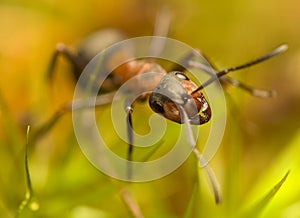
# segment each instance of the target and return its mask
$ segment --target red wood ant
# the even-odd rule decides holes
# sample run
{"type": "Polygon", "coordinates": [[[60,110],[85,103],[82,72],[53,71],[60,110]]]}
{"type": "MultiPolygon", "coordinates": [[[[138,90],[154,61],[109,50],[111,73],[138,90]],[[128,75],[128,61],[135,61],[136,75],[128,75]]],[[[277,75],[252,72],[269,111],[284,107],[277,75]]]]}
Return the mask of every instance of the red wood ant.
{"type": "MultiPolygon", "coordinates": [[[[126,63],[115,69],[112,76],[106,80],[107,84],[114,84],[106,87],[111,88],[103,91],[110,91],[120,86],[130,78],[136,75],[145,73],[150,71],[159,73],[160,76],[153,78],[150,85],[152,91],[145,94],[131,103],[126,105],[127,121],[127,129],[129,146],[128,150],[127,159],[132,162],[132,156],[134,144],[133,141],[133,130],[132,116],[134,103],[138,100],[141,101],[148,99],[151,109],[155,112],[170,120],[180,124],[184,123],[187,124],[201,125],[206,123],[211,119],[212,111],[209,104],[201,90],[213,82],[218,80],[222,83],[230,84],[238,87],[246,91],[255,96],[262,97],[270,97],[274,95],[273,91],[254,89],[238,81],[226,76],[229,72],[240,70],[266,60],[285,51],[287,47],[286,45],[281,45],[269,53],[259,58],[236,67],[230,68],[220,71],[206,69],[207,66],[196,62],[190,61],[193,54],[190,54],[181,61],[188,62],[189,66],[199,68],[205,72],[213,76],[200,86],[198,86],[184,74],[181,65],[176,65],[168,74],[162,67],[156,63],[145,60],[134,60],[126,63]]],[[[220,193],[212,171],[207,164],[207,162],[198,150],[192,146],[196,144],[190,130],[190,125],[187,126],[189,132],[188,136],[189,144],[193,147],[193,151],[206,171],[212,184],[215,196],[216,203],[221,201],[220,193]]],[[[114,92],[98,95],[96,105],[103,105],[111,102],[112,98],[115,94],[114,92]]],[[[94,105],[88,105],[79,101],[74,104],[72,109],[71,103],[66,105],[63,110],[69,111],[81,108],[89,107],[94,105]]],[[[132,172],[130,166],[128,166],[128,178],[132,172]]],[[[136,86],[146,86],[142,82],[136,86]]],[[[73,61],[75,59],[69,59],[73,61]]]]}
{"type": "MultiPolygon", "coordinates": [[[[246,91],[255,96],[262,97],[270,97],[274,95],[273,91],[255,89],[227,76],[229,72],[240,70],[251,66],[266,60],[283,52],[287,49],[287,45],[281,45],[265,55],[247,63],[220,71],[213,69],[206,65],[193,61],[193,57],[198,54],[196,50],[188,54],[176,64],[172,68],[168,73],[165,69],[155,62],[146,60],[133,60],[125,63],[114,69],[101,88],[96,101],[96,105],[103,105],[111,102],[116,90],[129,79],[137,75],[149,72],[156,72],[159,76],[152,78],[151,83],[147,83],[152,91],[146,93],[137,100],[148,100],[150,106],[153,111],[172,121],[181,124],[186,124],[201,125],[207,123],[210,119],[212,115],[212,110],[202,91],[207,86],[217,80],[224,84],[230,84],[238,87],[246,91]],[[205,82],[201,86],[197,86],[183,71],[184,65],[200,69],[212,77],[205,82]]],[[[49,71],[51,76],[58,55],[63,55],[72,63],[75,80],[79,78],[82,71],[94,54],[88,55],[89,48],[93,47],[94,39],[99,39],[97,34],[89,38],[83,45],[77,54],[70,51],[67,47],[62,44],[58,44],[57,48],[52,60],[49,71]]],[[[207,162],[201,154],[195,147],[195,142],[192,134],[188,134],[188,141],[197,157],[207,173],[213,188],[216,202],[219,203],[221,200],[220,192],[212,171],[207,164],[207,162]]],[[[127,116],[127,129],[129,146],[128,149],[127,159],[132,162],[132,156],[134,144],[133,141],[133,130],[132,115],[135,101],[127,104],[125,108],[127,116]]],[[[36,135],[39,136],[44,132],[48,131],[51,127],[64,112],[86,107],[93,106],[78,102],[75,104],[72,102],[67,104],[48,122],[44,125],[36,135]]],[[[110,44],[118,41],[123,38],[123,34],[116,32],[101,32],[112,35],[110,44]]],[[[115,52],[110,56],[110,60],[117,59],[122,53],[115,52]]],[[[128,168],[128,178],[131,174],[130,165],[128,168]]],[[[141,83],[136,86],[145,86],[146,83],[141,83]]],[[[187,125],[188,133],[191,126],[187,125]]]]}

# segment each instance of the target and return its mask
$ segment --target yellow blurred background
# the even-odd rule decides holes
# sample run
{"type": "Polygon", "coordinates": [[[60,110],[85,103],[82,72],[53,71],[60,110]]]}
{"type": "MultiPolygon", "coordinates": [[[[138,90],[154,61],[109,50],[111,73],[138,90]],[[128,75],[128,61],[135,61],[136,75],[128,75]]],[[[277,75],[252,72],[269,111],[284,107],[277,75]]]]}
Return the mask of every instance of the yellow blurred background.
{"type": "Polygon", "coordinates": [[[13,0],[1,0],[0,5],[0,108],[0,164],[0,217],[14,217],[25,194],[24,150],[26,125],[36,126],[46,120],[64,103],[72,98],[74,86],[70,72],[70,65],[61,57],[56,68],[54,81],[51,85],[46,79],[46,71],[57,42],[63,42],[75,50],[77,43],[88,34],[101,28],[112,27],[122,30],[130,37],[152,35],[155,19],[158,10],[166,6],[170,8],[172,15],[169,37],[177,39],[203,51],[216,66],[221,69],[237,65],[266,53],[280,44],[287,43],[289,47],[287,53],[261,64],[239,72],[233,72],[231,76],[259,88],[274,89],[278,94],[276,98],[268,99],[258,99],[235,88],[228,89],[228,118],[226,134],[221,148],[212,163],[223,190],[224,202],[219,206],[214,205],[211,192],[207,191],[191,203],[195,189],[194,185],[197,175],[195,162],[191,159],[177,171],[161,180],[144,184],[128,184],[111,180],[93,168],[81,153],[74,137],[70,115],[64,116],[51,131],[38,141],[29,156],[33,186],[41,208],[33,217],[97,217],[131,217],[121,200],[119,192],[124,186],[130,189],[146,217],[183,217],[189,205],[193,205],[193,217],[231,217],[243,205],[259,199],[281,179],[287,170],[291,170],[291,175],[265,211],[265,217],[283,217],[288,214],[292,217],[300,217],[295,208],[300,208],[300,190],[297,183],[292,182],[300,179],[300,168],[297,164],[296,155],[300,151],[299,147],[300,75],[300,2],[295,0],[257,1],[201,1],[191,0],[182,1],[136,0],[112,1],[93,0],[79,1],[33,0],[29,1],[13,0]]]}

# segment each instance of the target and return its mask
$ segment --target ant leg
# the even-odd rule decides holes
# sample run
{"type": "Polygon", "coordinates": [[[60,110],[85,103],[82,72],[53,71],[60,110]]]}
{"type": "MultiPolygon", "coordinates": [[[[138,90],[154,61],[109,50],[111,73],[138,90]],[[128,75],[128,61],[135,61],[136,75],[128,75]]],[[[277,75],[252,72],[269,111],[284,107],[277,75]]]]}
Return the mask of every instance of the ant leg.
{"type": "Polygon", "coordinates": [[[169,31],[170,25],[172,18],[172,16],[170,8],[166,7],[161,7],[163,8],[160,8],[156,15],[155,24],[153,34],[155,36],[167,37],[169,31]]]}
{"type": "Polygon", "coordinates": [[[225,69],[217,72],[214,77],[212,77],[192,92],[192,94],[202,89],[212,83],[216,80],[221,80],[219,79],[225,76],[229,73],[235,71],[236,71],[247,68],[262,62],[267,60],[278,55],[283,53],[284,52],[288,49],[288,46],[286,44],[282,44],[274,49],[270,52],[253,60],[237,66],[225,69]]]}
{"type": "Polygon", "coordinates": [[[133,144],[133,134],[132,127],[133,129],[132,122],[132,118],[133,108],[134,107],[130,106],[126,108],[127,118],[126,116],[127,126],[127,132],[128,132],[127,134],[129,145],[127,157],[129,161],[132,161],[133,144]]]}
{"type": "Polygon", "coordinates": [[[120,190],[120,194],[123,201],[125,205],[134,218],[143,218],[144,216],[138,204],[134,198],[127,189],[124,188],[120,190]]]}
{"type": "Polygon", "coordinates": [[[266,98],[275,97],[276,95],[276,91],[274,90],[266,90],[254,88],[247,85],[237,80],[233,79],[229,77],[222,77],[224,78],[220,78],[220,80],[221,84],[225,84],[223,85],[229,84],[233,86],[235,86],[247,92],[253,96],[262,98],[266,98]]]}
{"type": "Polygon", "coordinates": [[[186,130],[188,143],[193,150],[193,151],[197,158],[199,162],[199,165],[204,168],[205,171],[210,182],[214,193],[215,201],[218,205],[221,201],[221,192],[219,188],[219,185],[215,175],[212,169],[209,167],[208,162],[201,153],[195,146],[196,146],[196,144],[191,128],[190,121],[187,114],[182,106],[179,106],[180,111],[184,121],[183,123],[184,123],[186,130]]]}
{"type": "MultiPolygon", "coordinates": [[[[216,77],[216,76],[218,72],[215,68],[210,62],[204,63],[199,62],[197,61],[193,61],[193,59],[197,54],[199,55],[200,53],[196,53],[200,51],[195,50],[184,57],[179,63],[179,64],[174,66],[173,70],[183,71],[186,69],[181,65],[183,65],[199,69],[211,76],[212,76],[212,78],[216,77]]],[[[253,88],[248,85],[241,82],[237,80],[231,78],[227,76],[223,76],[223,77],[218,78],[222,85],[231,84],[229,85],[235,86],[243,90],[256,97],[265,98],[274,97],[277,93],[273,90],[266,90],[253,88]]]]}
{"type": "Polygon", "coordinates": [[[110,92],[112,93],[109,93],[97,96],[96,99],[92,98],[81,99],[77,99],[69,102],[65,104],[58,110],[46,121],[36,128],[36,131],[34,131],[31,138],[32,142],[37,140],[43,136],[50,131],[53,126],[57,123],[62,116],[68,113],[76,110],[94,108],[92,107],[97,107],[111,103],[113,98],[114,98],[115,92],[110,92]]]}
{"type": "Polygon", "coordinates": [[[74,69],[74,76],[76,79],[79,78],[80,75],[82,71],[86,65],[87,64],[85,60],[79,58],[78,55],[70,51],[65,44],[61,43],[58,43],[55,51],[50,62],[47,73],[47,78],[51,79],[53,75],[54,69],[59,55],[62,55],[67,58],[68,61],[70,61],[74,69]]]}
{"type": "Polygon", "coordinates": [[[131,103],[130,99],[126,99],[128,100],[125,103],[125,110],[127,115],[126,116],[127,129],[128,145],[128,149],[127,158],[128,162],[127,169],[127,178],[130,180],[132,177],[132,165],[131,165],[133,149],[133,129],[132,120],[133,106],[134,102],[131,103]]]}
{"type": "MultiPolygon", "coordinates": [[[[237,80],[231,78],[227,76],[224,76],[217,79],[224,85],[228,84],[239,88],[243,90],[256,97],[264,98],[273,97],[277,94],[276,93],[274,90],[266,90],[253,88],[248,85],[241,82],[237,80]]],[[[189,61],[189,65],[192,67],[194,67],[204,71],[206,73],[212,76],[212,77],[216,77],[216,74],[219,72],[210,66],[194,61],[189,61]]]]}
{"type": "MultiPolygon", "coordinates": [[[[112,102],[115,96],[116,92],[114,90],[113,92],[105,93],[106,94],[97,95],[96,98],[92,97],[90,98],[78,99],[68,102],[70,103],[65,104],[64,108],[65,108],[70,111],[72,110],[76,110],[81,109],[90,108],[102,106],[108,104],[112,102]]],[[[120,98],[115,98],[115,100],[118,100],[120,98]]]]}
{"type": "Polygon", "coordinates": [[[33,144],[43,136],[51,130],[51,129],[65,113],[69,111],[65,111],[63,107],[62,109],[58,110],[46,121],[40,125],[36,126],[38,127],[33,127],[33,131],[31,138],[31,143],[33,144]]]}
{"type": "MultiPolygon", "coordinates": [[[[188,53],[176,63],[174,63],[170,70],[173,71],[178,71],[182,72],[186,70],[187,69],[183,66],[190,66],[190,61],[194,59],[193,58],[199,55],[201,55],[202,57],[202,55],[199,50],[192,50],[192,51],[188,53]]],[[[204,71],[206,72],[205,69],[204,71]]]]}
{"type": "Polygon", "coordinates": [[[133,144],[133,129],[132,116],[134,105],[137,101],[140,102],[144,102],[149,96],[151,92],[145,92],[137,98],[133,100],[131,99],[133,98],[128,98],[125,102],[126,121],[127,127],[128,146],[127,161],[128,159],[127,172],[127,176],[128,180],[131,180],[132,176],[132,167],[131,163],[133,160],[132,156],[133,152],[134,145],[133,144]]]}
{"type": "Polygon", "coordinates": [[[166,39],[161,38],[163,37],[167,37],[168,34],[171,21],[171,12],[169,8],[167,7],[162,7],[157,13],[154,27],[153,36],[161,36],[158,38],[154,37],[151,41],[151,43],[149,47],[148,55],[153,56],[158,56],[161,54],[165,47],[166,39]]]}
{"type": "Polygon", "coordinates": [[[201,70],[211,76],[215,76],[215,75],[217,72],[218,71],[214,69],[216,68],[209,62],[207,57],[199,50],[198,49],[194,49],[188,53],[182,58],[180,59],[178,63],[176,63],[172,66],[171,71],[178,71],[182,72],[187,70],[187,68],[195,68],[201,70]],[[206,61],[201,62],[198,60],[194,60],[194,58],[199,57],[204,57],[204,60],[206,61]]]}

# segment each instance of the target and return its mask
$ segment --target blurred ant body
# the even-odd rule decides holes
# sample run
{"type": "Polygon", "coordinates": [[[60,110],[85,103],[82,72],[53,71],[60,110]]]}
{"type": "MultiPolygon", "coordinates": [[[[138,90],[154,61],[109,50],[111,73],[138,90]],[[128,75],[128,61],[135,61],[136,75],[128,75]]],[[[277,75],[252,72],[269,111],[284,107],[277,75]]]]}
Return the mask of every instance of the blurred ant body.
{"type": "MultiPolygon", "coordinates": [[[[115,90],[116,90],[129,79],[137,75],[149,72],[157,72],[155,78],[151,78],[151,81],[137,83],[135,88],[142,88],[147,85],[147,89],[152,91],[145,93],[137,99],[125,106],[127,117],[127,126],[129,147],[127,157],[129,161],[132,161],[133,144],[132,116],[134,104],[137,100],[148,100],[150,106],[153,111],[160,114],[164,117],[179,124],[188,123],[195,125],[201,125],[207,123],[210,119],[212,115],[212,111],[208,102],[203,94],[202,89],[218,79],[223,84],[230,84],[239,87],[255,96],[262,97],[271,97],[275,92],[262,90],[254,89],[225,75],[230,72],[239,70],[248,67],[266,60],[285,51],[287,47],[286,44],[278,47],[269,53],[261,57],[242,65],[220,71],[210,68],[210,66],[193,61],[193,57],[198,55],[198,51],[194,51],[184,57],[168,71],[158,64],[152,61],[146,59],[129,61],[112,70],[109,66],[109,62],[117,60],[122,53],[117,51],[112,54],[107,61],[107,71],[113,70],[101,87],[97,100],[96,105],[103,105],[111,102],[115,90]],[[200,86],[198,86],[187,77],[182,66],[186,65],[192,68],[198,68],[212,77],[200,86]]],[[[49,76],[51,76],[58,56],[61,55],[65,56],[73,66],[73,75],[77,81],[80,76],[82,71],[89,62],[96,54],[109,45],[124,39],[124,35],[116,30],[106,30],[104,31],[95,33],[91,36],[87,38],[79,49],[77,53],[72,52],[63,44],[58,44],[50,65],[49,72],[49,76]],[[104,39],[110,39],[105,44],[99,43],[104,39]]],[[[216,182],[210,169],[207,164],[203,164],[206,171],[212,184],[215,196],[216,202],[220,202],[220,194],[216,182]]],[[[194,146],[196,145],[191,145],[196,156],[203,162],[203,158],[200,152],[194,146]]],[[[64,110],[71,111],[70,103],[64,107],[64,110]]],[[[55,123],[52,119],[51,124],[55,123]]],[[[84,105],[79,107],[85,107],[84,105]]]]}

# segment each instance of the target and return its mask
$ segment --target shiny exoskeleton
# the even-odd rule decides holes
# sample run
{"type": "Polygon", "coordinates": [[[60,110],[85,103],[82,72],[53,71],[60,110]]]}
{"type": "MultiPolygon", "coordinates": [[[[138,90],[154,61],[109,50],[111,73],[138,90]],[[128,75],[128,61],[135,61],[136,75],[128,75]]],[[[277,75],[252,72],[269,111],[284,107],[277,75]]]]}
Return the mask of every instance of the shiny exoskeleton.
{"type": "Polygon", "coordinates": [[[192,94],[191,93],[199,87],[185,75],[181,72],[173,71],[163,77],[159,84],[155,88],[150,96],[149,100],[149,104],[153,111],[162,115],[166,118],[177,123],[184,123],[177,105],[181,105],[186,112],[190,120],[190,124],[200,125],[205,123],[209,121],[211,116],[211,109],[209,105],[202,92],[198,91],[192,94]]]}

